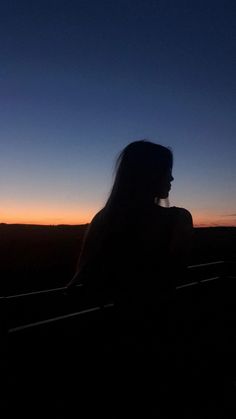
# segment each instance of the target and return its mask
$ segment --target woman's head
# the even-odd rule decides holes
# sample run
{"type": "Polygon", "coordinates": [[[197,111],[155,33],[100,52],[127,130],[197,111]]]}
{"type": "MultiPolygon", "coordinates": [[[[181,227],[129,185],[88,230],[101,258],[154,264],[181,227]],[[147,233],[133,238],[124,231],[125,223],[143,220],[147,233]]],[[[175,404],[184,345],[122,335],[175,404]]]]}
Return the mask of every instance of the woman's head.
{"type": "Polygon", "coordinates": [[[167,198],[170,190],[170,183],[173,179],[172,175],[173,157],[171,150],[161,145],[144,140],[131,142],[124,148],[117,159],[116,168],[116,174],[114,183],[108,203],[123,201],[119,204],[126,204],[130,201],[143,203],[167,198]]]}

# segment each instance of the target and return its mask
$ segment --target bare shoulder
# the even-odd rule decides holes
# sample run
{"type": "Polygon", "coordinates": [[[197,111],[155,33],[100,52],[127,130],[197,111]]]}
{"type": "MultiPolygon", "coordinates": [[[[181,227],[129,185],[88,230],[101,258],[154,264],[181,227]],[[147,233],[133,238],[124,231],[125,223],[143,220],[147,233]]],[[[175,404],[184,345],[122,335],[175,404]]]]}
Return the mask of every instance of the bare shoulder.
{"type": "Polygon", "coordinates": [[[96,213],[88,225],[86,230],[83,243],[84,243],[83,248],[88,246],[97,236],[99,236],[101,228],[102,212],[103,211],[98,211],[100,212],[96,213]]]}
{"type": "Polygon", "coordinates": [[[159,206],[157,207],[158,211],[156,214],[157,216],[157,220],[165,220],[172,225],[174,229],[182,228],[185,226],[193,227],[193,220],[190,211],[182,207],[178,207],[174,206],[170,207],[163,207],[159,206]]]}
{"type": "Polygon", "coordinates": [[[97,230],[100,226],[102,222],[103,218],[103,210],[101,210],[95,214],[90,223],[89,226],[88,230],[90,231],[93,230],[91,231],[97,230]]]}
{"type": "Polygon", "coordinates": [[[100,222],[103,216],[103,209],[99,211],[94,215],[94,216],[91,221],[91,224],[96,224],[100,222]]]}
{"type": "Polygon", "coordinates": [[[193,221],[192,216],[189,210],[186,209],[181,207],[172,207],[173,211],[175,211],[176,217],[176,224],[186,225],[187,226],[192,227],[193,225],[193,221]]]}

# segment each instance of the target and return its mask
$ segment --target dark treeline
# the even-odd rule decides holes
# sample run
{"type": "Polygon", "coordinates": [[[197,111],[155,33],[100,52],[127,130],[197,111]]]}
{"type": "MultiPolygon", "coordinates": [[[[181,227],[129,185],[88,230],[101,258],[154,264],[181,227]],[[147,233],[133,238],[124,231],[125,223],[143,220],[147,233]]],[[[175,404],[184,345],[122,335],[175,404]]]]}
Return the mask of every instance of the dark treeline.
{"type": "MultiPolygon", "coordinates": [[[[1,224],[0,226],[1,290],[1,294],[9,295],[22,292],[61,286],[65,285],[73,276],[77,260],[81,247],[84,234],[87,228],[88,224],[73,226],[66,225],[52,226],[29,225],[13,224],[1,224]]],[[[212,227],[210,228],[194,228],[194,234],[193,245],[189,265],[219,260],[236,260],[236,227],[212,227]]]]}

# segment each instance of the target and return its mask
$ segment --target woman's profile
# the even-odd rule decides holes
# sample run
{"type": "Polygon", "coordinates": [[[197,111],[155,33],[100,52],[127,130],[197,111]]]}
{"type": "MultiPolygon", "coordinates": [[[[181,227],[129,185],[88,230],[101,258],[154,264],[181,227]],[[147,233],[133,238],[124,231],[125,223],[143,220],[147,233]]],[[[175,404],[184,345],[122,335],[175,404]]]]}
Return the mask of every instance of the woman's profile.
{"type": "Polygon", "coordinates": [[[132,307],[132,309],[155,310],[162,295],[171,294],[175,290],[178,273],[188,265],[188,254],[193,226],[191,213],[185,208],[161,206],[161,200],[168,200],[171,184],[174,179],[172,175],[173,157],[172,151],[167,147],[145,140],[131,142],[122,151],[117,160],[115,178],[110,194],[105,205],[94,217],[90,224],[85,237],[76,272],[68,287],[81,282],[89,293],[98,293],[102,298],[114,301],[124,307],[132,307]]]}

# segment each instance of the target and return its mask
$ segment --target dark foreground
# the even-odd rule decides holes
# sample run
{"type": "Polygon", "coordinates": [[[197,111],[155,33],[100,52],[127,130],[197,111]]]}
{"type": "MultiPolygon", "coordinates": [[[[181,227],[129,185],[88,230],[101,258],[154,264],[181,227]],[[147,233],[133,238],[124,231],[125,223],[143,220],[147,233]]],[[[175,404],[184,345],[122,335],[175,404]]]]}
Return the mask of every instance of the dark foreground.
{"type": "MultiPolygon", "coordinates": [[[[1,268],[0,289],[0,295],[12,295],[18,293],[63,286],[70,281],[75,271],[76,264],[81,248],[83,237],[88,225],[68,226],[52,226],[14,225],[0,224],[0,264],[1,268]]],[[[220,260],[236,260],[236,227],[220,227],[218,228],[195,228],[189,265],[220,260]]]]}
{"type": "Polygon", "coordinates": [[[204,266],[204,274],[193,272],[191,277],[192,285],[186,282],[176,290],[175,298],[164,300],[156,312],[155,317],[146,317],[147,322],[143,326],[133,312],[122,314],[111,301],[101,305],[95,297],[91,300],[84,298],[82,289],[77,289],[66,295],[64,291],[48,294],[41,294],[7,301],[13,310],[9,312],[9,378],[10,388],[9,397],[11,413],[31,417],[47,416],[69,418],[76,417],[80,418],[101,417],[113,418],[141,416],[145,417],[166,418],[180,417],[189,418],[236,418],[236,363],[235,359],[236,347],[235,268],[233,264],[210,265],[211,271],[207,271],[208,280],[204,279],[206,271],[204,266]],[[27,314],[25,308],[30,309],[27,314]]]}
{"type": "Polygon", "coordinates": [[[28,293],[36,290],[63,287],[72,277],[84,234],[87,226],[61,226],[55,227],[33,226],[11,226],[1,225],[0,230],[1,234],[0,253],[2,258],[1,295],[6,296],[0,300],[1,318],[8,321],[2,323],[1,368],[3,378],[1,392],[1,414],[6,402],[6,371],[8,378],[8,415],[29,417],[76,418],[106,417],[110,419],[124,417],[171,418],[180,416],[186,418],[236,418],[236,344],[235,265],[228,262],[236,260],[236,228],[195,229],[191,264],[224,260],[228,263],[212,265],[192,271],[190,276],[176,292],[176,298],[160,306],[154,317],[147,317],[144,328],[133,313],[126,313],[125,317],[112,302],[102,303],[95,295],[87,300],[79,288],[69,295],[63,289],[50,292],[14,297],[17,293],[28,293]],[[6,369],[7,331],[8,329],[8,370],[6,369]]]}

